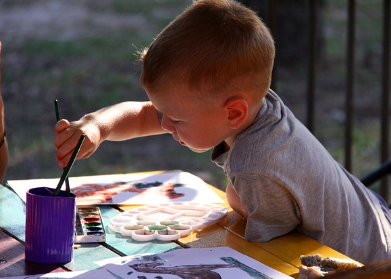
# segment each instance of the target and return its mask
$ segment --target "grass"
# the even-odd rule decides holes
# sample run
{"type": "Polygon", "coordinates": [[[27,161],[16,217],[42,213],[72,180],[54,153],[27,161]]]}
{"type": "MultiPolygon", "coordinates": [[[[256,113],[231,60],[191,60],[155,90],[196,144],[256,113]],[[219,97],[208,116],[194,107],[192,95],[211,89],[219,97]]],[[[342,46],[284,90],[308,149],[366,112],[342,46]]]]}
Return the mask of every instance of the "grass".
{"type": "MultiPolygon", "coordinates": [[[[380,137],[379,114],[381,99],[380,100],[381,68],[382,12],[382,1],[378,0],[363,1],[359,0],[356,4],[356,29],[355,50],[356,54],[355,63],[355,82],[354,86],[355,92],[354,98],[355,108],[353,134],[353,171],[357,176],[361,176],[380,165],[379,159],[380,155],[379,145],[380,137]]],[[[339,95],[345,93],[346,87],[345,81],[346,75],[346,63],[347,13],[347,3],[333,0],[329,4],[329,8],[326,14],[327,28],[334,31],[329,33],[326,46],[326,56],[333,62],[329,68],[323,69],[324,87],[319,90],[326,98],[332,96],[340,113],[344,111],[344,99],[329,90],[337,91],[339,95]],[[330,86],[332,82],[334,87],[330,86]]],[[[334,120],[340,124],[335,125],[339,131],[339,134],[343,134],[344,117],[334,120]]],[[[339,154],[343,153],[342,140],[335,152],[339,154]]],[[[327,144],[327,135],[323,135],[323,139],[327,144]]]]}
{"type": "MultiPolygon", "coordinates": [[[[96,35],[69,40],[58,39],[54,36],[47,38],[30,37],[19,43],[7,43],[6,54],[3,47],[3,95],[6,102],[6,120],[9,138],[10,160],[7,175],[7,179],[51,178],[61,176],[61,170],[56,167],[55,150],[53,143],[55,118],[53,101],[58,98],[62,117],[72,120],[76,120],[86,113],[119,102],[129,100],[148,100],[138,83],[141,68],[137,60],[137,51],[149,45],[154,35],[178,14],[190,1],[115,1],[90,7],[95,11],[110,12],[124,16],[130,13],[142,14],[150,26],[144,30],[122,28],[113,32],[109,30],[102,30],[96,35]],[[7,58],[13,55],[18,58],[16,63],[7,58]]],[[[210,162],[209,153],[196,154],[178,144],[166,135],[118,143],[106,142],[90,159],[76,162],[71,175],[75,176],[155,170],[160,169],[182,169],[199,175],[209,182],[223,189],[225,185],[225,179],[221,170],[210,162]]]]}

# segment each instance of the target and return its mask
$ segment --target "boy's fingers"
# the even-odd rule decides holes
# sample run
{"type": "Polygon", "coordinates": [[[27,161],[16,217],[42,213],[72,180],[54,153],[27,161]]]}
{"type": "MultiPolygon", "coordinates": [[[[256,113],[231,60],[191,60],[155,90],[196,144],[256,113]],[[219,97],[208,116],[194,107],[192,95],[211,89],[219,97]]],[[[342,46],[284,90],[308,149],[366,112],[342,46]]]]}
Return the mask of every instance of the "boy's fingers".
{"type": "MultiPolygon", "coordinates": [[[[57,150],[58,150],[65,144],[66,147],[71,148],[67,145],[69,145],[72,147],[74,139],[74,135],[78,133],[81,135],[81,133],[74,129],[71,129],[71,125],[68,121],[63,119],[58,122],[55,126],[56,137],[54,141],[54,144],[57,150]],[[67,141],[72,141],[70,142],[67,141]]],[[[76,145],[78,140],[77,138],[76,143],[76,145]]]]}
{"type": "Polygon", "coordinates": [[[81,133],[74,133],[74,131],[66,130],[59,134],[55,140],[55,145],[57,149],[57,155],[56,157],[58,161],[62,161],[66,156],[70,157],[77,144],[79,139],[81,135],[81,133]]]}
{"type": "MultiPolygon", "coordinates": [[[[58,164],[60,168],[62,168],[66,167],[71,157],[74,150],[74,149],[64,157],[62,159],[58,159],[59,157],[57,156],[58,164]]],[[[84,159],[89,157],[92,153],[93,152],[89,152],[83,153],[83,151],[81,148],[76,158],[77,159],[84,159]]]]}
{"type": "Polygon", "coordinates": [[[60,160],[59,158],[58,160],[58,156],[57,154],[56,158],[58,161],[58,165],[60,168],[64,168],[66,167],[68,162],[70,158],[70,155],[65,157],[60,160]]]}
{"type": "Polygon", "coordinates": [[[72,146],[72,143],[68,143],[68,141],[72,139],[73,132],[68,130],[66,130],[57,135],[57,136],[54,141],[54,144],[57,150],[61,152],[59,153],[65,156],[67,152],[64,151],[68,148],[69,149],[68,145],[72,146]]]}
{"type": "Polygon", "coordinates": [[[65,119],[62,119],[56,123],[55,127],[55,131],[56,135],[57,135],[63,131],[71,126],[69,121],[65,119]]]}
{"type": "MultiPolygon", "coordinates": [[[[57,151],[57,153],[56,158],[59,163],[60,168],[61,167],[65,167],[68,163],[71,157],[80,138],[81,134],[78,137],[78,133],[74,133],[70,138],[61,145],[57,151]]],[[[85,140],[77,155],[76,159],[84,159],[89,157],[93,152],[89,150],[88,146],[88,140],[85,140]]]]}

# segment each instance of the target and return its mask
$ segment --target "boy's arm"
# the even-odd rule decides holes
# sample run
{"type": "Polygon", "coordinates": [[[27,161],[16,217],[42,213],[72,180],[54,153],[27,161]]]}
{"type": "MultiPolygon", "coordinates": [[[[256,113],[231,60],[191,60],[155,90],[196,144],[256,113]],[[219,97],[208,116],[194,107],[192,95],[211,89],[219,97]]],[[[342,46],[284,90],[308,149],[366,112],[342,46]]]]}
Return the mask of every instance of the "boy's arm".
{"type": "Polygon", "coordinates": [[[249,218],[248,217],[248,212],[247,210],[242,203],[239,196],[238,195],[230,183],[229,182],[226,188],[226,196],[228,203],[233,210],[238,213],[245,219],[249,218]]]}
{"type": "Polygon", "coordinates": [[[56,134],[55,145],[57,149],[57,159],[60,167],[65,167],[69,160],[78,140],[83,133],[86,137],[77,157],[78,159],[87,158],[92,155],[101,143],[106,140],[113,141],[120,141],[145,136],[161,134],[166,132],[161,128],[156,109],[150,102],[125,102],[110,106],[86,115],[77,121],[69,122],[63,119],[56,124],[55,129],[56,134]]]}

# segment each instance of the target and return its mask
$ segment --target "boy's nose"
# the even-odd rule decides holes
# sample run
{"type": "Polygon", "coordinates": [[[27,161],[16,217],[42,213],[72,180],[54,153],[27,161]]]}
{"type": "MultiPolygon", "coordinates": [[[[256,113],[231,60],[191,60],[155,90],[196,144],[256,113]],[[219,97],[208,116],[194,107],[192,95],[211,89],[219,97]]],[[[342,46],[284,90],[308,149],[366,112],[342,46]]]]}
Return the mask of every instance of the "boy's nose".
{"type": "Polygon", "coordinates": [[[165,116],[163,115],[161,122],[161,127],[166,131],[170,133],[172,133],[176,130],[175,129],[171,124],[170,126],[170,123],[169,119],[165,116]]]}

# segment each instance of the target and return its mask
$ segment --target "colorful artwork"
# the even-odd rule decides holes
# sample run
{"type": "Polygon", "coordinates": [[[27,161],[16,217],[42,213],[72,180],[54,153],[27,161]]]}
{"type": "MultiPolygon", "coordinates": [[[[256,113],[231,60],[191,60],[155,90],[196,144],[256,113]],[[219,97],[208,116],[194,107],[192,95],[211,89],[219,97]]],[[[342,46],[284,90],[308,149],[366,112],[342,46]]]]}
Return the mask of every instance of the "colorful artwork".
{"type": "Polygon", "coordinates": [[[67,272],[51,274],[30,276],[16,277],[15,278],[35,279],[42,278],[100,278],[131,279],[239,279],[283,279],[292,278],[228,247],[218,247],[216,248],[199,248],[177,249],[167,252],[158,254],[140,255],[129,256],[101,261],[96,263],[102,267],[95,270],[80,272],[67,272]]]}
{"type": "MultiPolygon", "coordinates": [[[[180,171],[169,171],[171,172],[153,173],[144,173],[105,175],[95,176],[73,177],[69,178],[71,190],[77,197],[77,205],[107,204],[111,205],[118,204],[138,205],[163,203],[172,202],[192,202],[215,203],[223,203],[222,199],[208,187],[202,179],[189,173],[180,171]]],[[[33,179],[29,180],[12,180],[7,182],[19,196],[25,201],[26,193],[30,188],[41,187],[55,188],[57,186],[59,179],[33,179]]]]}
{"type": "Polygon", "coordinates": [[[182,187],[185,185],[181,183],[166,183],[158,181],[152,182],[133,182],[116,182],[109,184],[84,184],[72,188],[72,192],[77,196],[78,204],[105,203],[113,203],[113,197],[119,194],[128,192],[137,194],[138,196],[142,196],[146,198],[151,197],[157,197],[157,196],[173,200],[185,196],[185,194],[176,192],[174,187],[182,187]]]}

